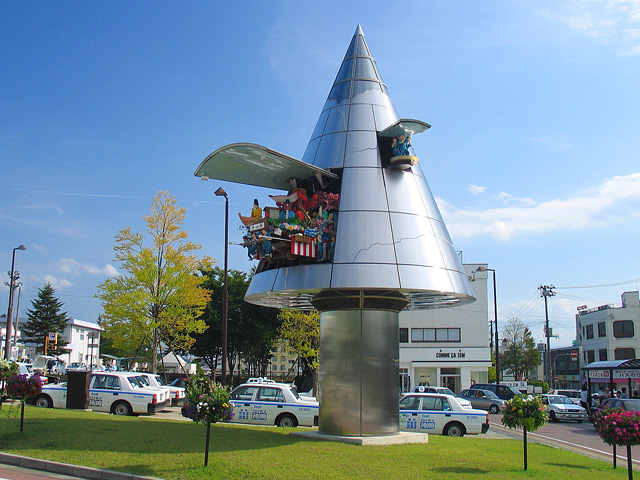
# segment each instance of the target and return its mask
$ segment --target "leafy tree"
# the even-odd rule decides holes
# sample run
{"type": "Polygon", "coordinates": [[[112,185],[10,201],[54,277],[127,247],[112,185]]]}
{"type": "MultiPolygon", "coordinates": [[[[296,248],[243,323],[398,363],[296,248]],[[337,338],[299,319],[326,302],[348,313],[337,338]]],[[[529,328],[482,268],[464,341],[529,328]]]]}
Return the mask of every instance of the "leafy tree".
{"type": "Polygon", "coordinates": [[[56,346],[48,345],[47,353],[51,355],[59,355],[64,353],[63,348],[67,343],[61,335],[64,333],[67,323],[71,319],[66,312],[61,312],[61,308],[65,305],[54,296],[55,290],[50,283],[46,283],[42,288],[38,290],[37,298],[32,301],[32,309],[26,311],[28,319],[22,329],[25,341],[36,343],[36,353],[44,353],[45,342],[49,333],[57,333],[58,337],[56,346]]]}
{"type": "Polygon", "coordinates": [[[507,325],[503,328],[503,337],[506,341],[507,347],[500,356],[500,364],[505,371],[512,373],[517,380],[523,380],[528,376],[529,372],[540,364],[540,354],[537,348],[532,334],[530,330],[517,316],[509,320],[507,325]]]}
{"type": "MultiPolygon", "coordinates": [[[[254,375],[265,375],[280,322],[275,309],[257,306],[243,300],[250,282],[250,273],[230,269],[227,273],[228,305],[227,338],[227,361],[229,373],[232,377],[239,357],[249,365],[250,373],[254,375]]],[[[211,270],[202,272],[205,279],[203,286],[212,292],[211,298],[202,316],[208,327],[204,333],[197,335],[195,344],[189,352],[203,359],[214,373],[222,353],[222,307],[224,280],[224,270],[216,266],[211,270]]]]}
{"type": "Polygon", "coordinates": [[[303,371],[309,371],[313,377],[314,392],[317,392],[318,372],[319,364],[318,360],[319,348],[319,332],[320,328],[319,315],[319,311],[306,311],[285,309],[280,311],[279,317],[282,321],[282,325],[279,332],[282,337],[287,340],[289,349],[298,356],[303,365],[303,371]]]}
{"type": "Polygon", "coordinates": [[[122,230],[115,236],[115,259],[125,273],[108,279],[98,286],[99,292],[96,296],[102,300],[103,309],[102,324],[105,328],[104,336],[112,339],[114,347],[135,352],[142,344],[151,345],[151,372],[157,372],[157,354],[161,341],[173,350],[186,350],[194,343],[193,334],[201,333],[206,327],[205,323],[199,318],[210,298],[210,292],[201,286],[205,279],[196,273],[201,269],[209,269],[214,260],[206,256],[199,259],[195,253],[201,246],[188,241],[188,233],[181,230],[187,209],[176,206],[176,198],[161,190],[153,199],[151,213],[144,217],[152,246],[143,246],[144,236],[139,233],[132,233],[130,226],[122,230]]]}

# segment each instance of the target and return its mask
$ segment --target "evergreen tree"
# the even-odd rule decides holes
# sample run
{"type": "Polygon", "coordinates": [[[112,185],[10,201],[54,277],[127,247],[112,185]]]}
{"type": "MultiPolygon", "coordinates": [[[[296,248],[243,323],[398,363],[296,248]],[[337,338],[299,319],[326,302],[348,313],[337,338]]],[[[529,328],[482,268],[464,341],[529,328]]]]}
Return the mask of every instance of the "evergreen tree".
{"type": "Polygon", "coordinates": [[[47,350],[47,354],[54,355],[59,355],[63,353],[63,347],[67,344],[62,337],[67,323],[70,319],[67,312],[60,311],[63,305],[54,295],[55,290],[50,283],[46,283],[38,292],[37,298],[31,302],[33,308],[27,311],[28,322],[22,328],[25,341],[36,343],[36,353],[44,353],[44,345],[49,333],[58,333],[57,346],[50,344],[47,350]]]}

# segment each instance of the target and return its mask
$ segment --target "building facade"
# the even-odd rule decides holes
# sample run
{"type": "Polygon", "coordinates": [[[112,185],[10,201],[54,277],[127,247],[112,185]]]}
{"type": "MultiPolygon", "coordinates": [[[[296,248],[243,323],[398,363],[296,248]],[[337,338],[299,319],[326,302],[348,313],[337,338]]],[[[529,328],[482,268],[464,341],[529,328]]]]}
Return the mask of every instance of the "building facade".
{"type": "Polygon", "coordinates": [[[579,309],[576,318],[576,328],[578,344],[582,351],[582,363],[586,365],[598,361],[627,360],[638,358],[640,351],[640,299],[638,291],[624,292],[621,297],[622,307],[615,307],[611,305],[605,305],[589,309],[579,309]]]}
{"type": "Polygon", "coordinates": [[[486,267],[486,264],[462,264],[471,282],[476,298],[474,303],[451,308],[414,311],[404,311],[400,313],[400,354],[399,359],[401,391],[409,391],[420,385],[442,386],[447,387],[457,393],[474,383],[488,383],[488,369],[491,365],[491,357],[489,338],[488,298],[487,294],[488,280],[488,272],[476,270],[481,266],[486,267]]]}

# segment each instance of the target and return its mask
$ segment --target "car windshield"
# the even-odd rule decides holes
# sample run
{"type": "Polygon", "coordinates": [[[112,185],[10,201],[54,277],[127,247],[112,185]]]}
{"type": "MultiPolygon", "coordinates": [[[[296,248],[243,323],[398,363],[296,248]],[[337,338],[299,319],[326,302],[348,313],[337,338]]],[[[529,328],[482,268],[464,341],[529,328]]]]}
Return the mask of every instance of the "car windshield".
{"type": "Polygon", "coordinates": [[[573,404],[573,403],[568,397],[564,396],[558,396],[549,396],[549,404],[573,404]]]}
{"type": "Polygon", "coordinates": [[[164,386],[165,384],[162,379],[161,376],[157,375],[154,376],[154,377],[159,386],[164,386]]]}
{"type": "Polygon", "coordinates": [[[299,395],[295,386],[291,386],[290,391],[294,397],[295,398],[298,400],[301,400],[301,398],[299,395]]]}
{"type": "Polygon", "coordinates": [[[437,391],[438,393],[445,394],[449,395],[456,396],[456,395],[453,391],[448,388],[442,387],[444,388],[438,388],[437,391]]]}
{"type": "Polygon", "coordinates": [[[499,399],[499,397],[493,392],[489,390],[484,390],[484,394],[485,393],[487,398],[494,399],[499,399]]]}
{"type": "Polygon", "coordinates": [[[133,389],[141,388],[145,388],[148,384],[145,383],[146,379],[145,379],[141,376],[131,376],[126,378],[133,389]]]}

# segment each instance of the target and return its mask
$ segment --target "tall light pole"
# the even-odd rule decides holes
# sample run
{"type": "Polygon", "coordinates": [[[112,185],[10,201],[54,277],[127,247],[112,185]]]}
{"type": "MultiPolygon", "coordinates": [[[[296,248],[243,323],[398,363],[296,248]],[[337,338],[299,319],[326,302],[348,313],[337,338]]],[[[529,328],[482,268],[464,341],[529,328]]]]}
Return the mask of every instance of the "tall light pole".
{"type": "Polygon", "coordinates": [[[227,194],[221,186],[215,192],[215,196],[223,196],[225,199],[225,229],[224,252],[224,281],[223,292],[222,315],[222,360],[221,381],[222,385],[226,385],[227,365],[227,335],[228,313],[228,231],[228,207],[229,203],[227,194]]]}
{"type": "Polygon", "coordinates": [[[496,276],[495,269],[488,268],[483,266],[479,266],[475,271],[491,271],[492,273],[493,284],[494,306],[494,330],[495,339],[494,337],[495,349],[495,360],[496,380],[496,384],[499,384],[499,347],[498,322],[497,303],[497,299],[496,276]]]}
{"type": "Polygon", "coordinates": [[[10,359],[11,349],[11,336],[13,312],[13,304],[14,290],[16,285],[16,281],[20,274],[16,275],[15,268],[15,256],[16,250],[27,250],[23,244],[18,247],[13,248],[11,269],[10,276],[10,282],[8,283],[9,289],[9,300],[7,318],[7,322],[5,344],[5,353],[4,357],[7,361],[10,359]]]}

